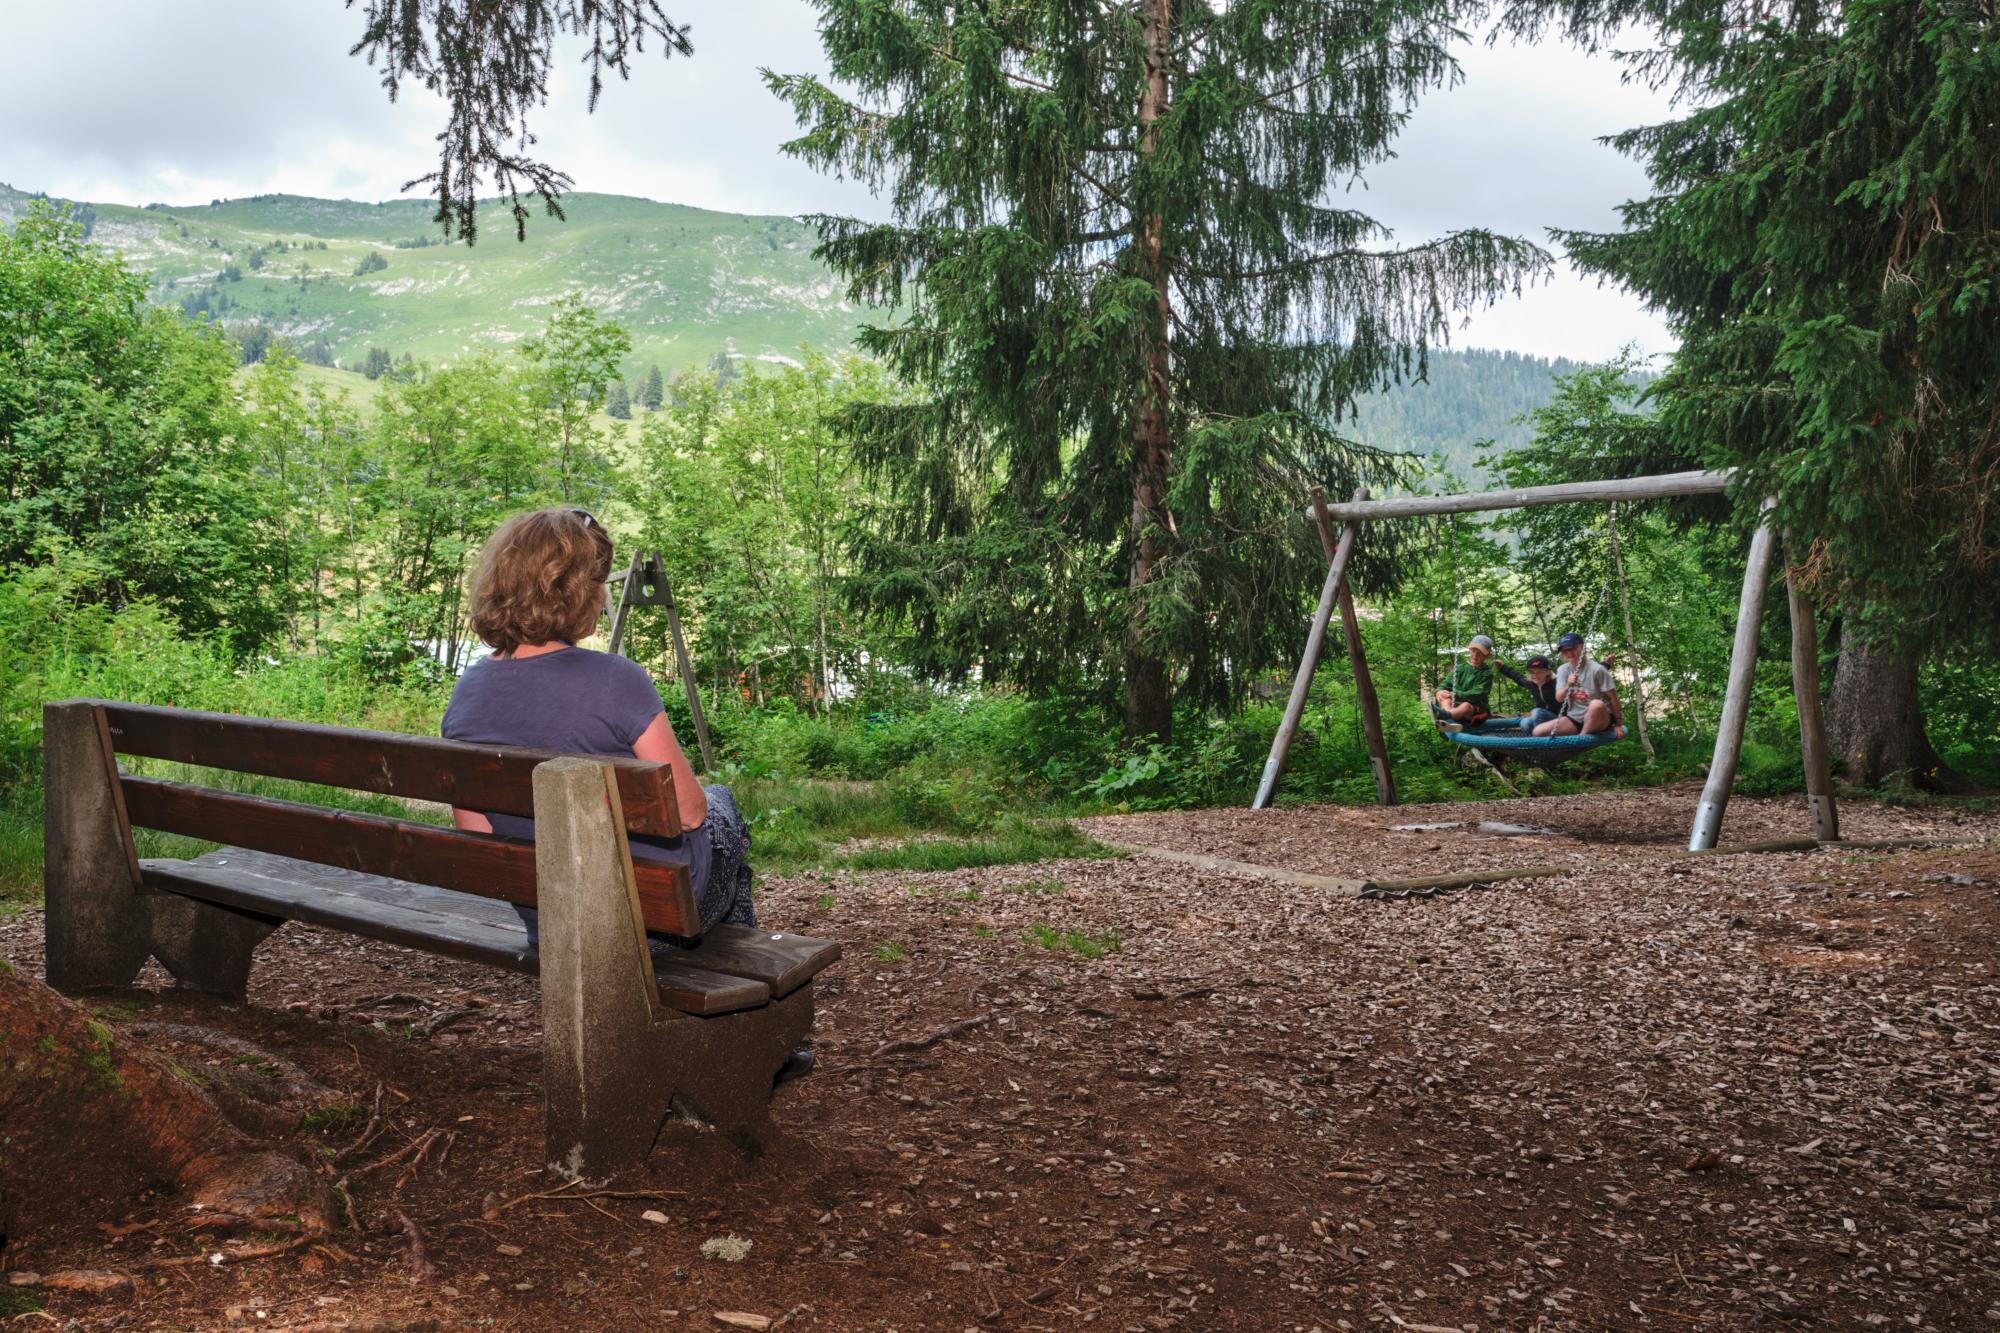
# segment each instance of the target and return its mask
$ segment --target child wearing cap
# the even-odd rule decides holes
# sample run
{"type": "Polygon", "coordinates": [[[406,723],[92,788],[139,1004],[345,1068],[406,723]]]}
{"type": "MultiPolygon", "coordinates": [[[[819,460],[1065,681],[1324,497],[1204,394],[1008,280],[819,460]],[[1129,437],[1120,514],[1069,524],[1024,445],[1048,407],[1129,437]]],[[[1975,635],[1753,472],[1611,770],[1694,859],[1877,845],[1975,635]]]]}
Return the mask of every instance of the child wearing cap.
{"type": "Polygon", "coordinates": [[[1558,647],[1565,664],[1556,673],[1555,685],[1559,715],[1534,727],[1533,734],[1540,736],[1591,734],[1614,728],[1622,735],[1622,710],[1611,674],[1605,666],[1588,658],[1584,650],[1583,635],[1568,631],[1559,638],[1558,647]]]}
{"type": "Polygon", "coordinates": [[[1560,713],[1559,698],[1553,672],[1548,657],[1538,654],[1526,660],[1524,673],[1495,658],[1496,669],[1508,679],[1529,693],[1536,703],[1522,720],[1522,730],[1531,732],[1542,723],[1554,720],[1560,713]]]}
{"type": "Polygon", "coordinates": [[[1444,687],[1437,691],[1432,706],[1433,715],[1441,722],[1458,724],[1463,727],[1476,727],[1491,717],[1489,703],[1495,672],[1489,662],[1493,649],[1493,641],[1486,635],[1477,635],[1471,639],[1466,651],[1469,660],[1455,666],[1444,687]]]}

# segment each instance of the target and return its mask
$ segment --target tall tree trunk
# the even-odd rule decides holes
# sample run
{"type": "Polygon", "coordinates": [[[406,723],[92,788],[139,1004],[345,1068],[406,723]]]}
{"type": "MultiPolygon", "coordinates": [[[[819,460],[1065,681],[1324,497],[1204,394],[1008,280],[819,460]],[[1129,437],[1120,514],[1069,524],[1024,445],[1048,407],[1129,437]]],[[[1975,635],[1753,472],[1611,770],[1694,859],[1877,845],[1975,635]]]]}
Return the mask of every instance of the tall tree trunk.
{"type": "Polygon", "coordinates": [[[1827,718],[1830,748],[1849,782],[1872,787],[1900,779],[1927,791],[1966,794],[1976,786],[1946,765],[1929,742],[1918,690],[1919,660],[1914,656],[1864,642],[1843,632],[1827,718]]]}
{"type": "MultiPolygon", "coordinates": [[[[1149,583],[1161,554],[1159,533],[1173,530],[1166,500],[1171,451],[1169,322],[1171,309],[1164,251],[1164,220],[1157,211],[1147,211],[1139,220],[1139,267],[1156,289],[1155,309],[1145,333],[1144,378],[1134,432],[1135,488],[1131,523],[1135,549],[1129,584],[1132,600],[1125,656],[1125,729],[1128,737],[1171,738],[1171,700],[1167,663],[1145,640],[1149,583]]],[[[1139,108],[1140,155],[1149,158],[1157,149],[1158,121],[1167,109],[1170,0],[1147,0],[1144,21],[1146,83],[1139,108]]]]}

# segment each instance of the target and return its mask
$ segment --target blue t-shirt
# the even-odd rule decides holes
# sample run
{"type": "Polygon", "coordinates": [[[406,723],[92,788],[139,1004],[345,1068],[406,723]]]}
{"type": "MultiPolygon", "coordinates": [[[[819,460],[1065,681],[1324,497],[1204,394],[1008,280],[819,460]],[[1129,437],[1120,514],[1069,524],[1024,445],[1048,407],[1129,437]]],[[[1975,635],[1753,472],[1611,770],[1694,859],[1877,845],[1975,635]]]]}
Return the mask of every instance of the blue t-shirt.
{"type": "MultiPolygon", "coordinates": [[[[665,710],[656,687],[645,668],[624,657],[567,646],[556,651],[523,658],[488,657],[474,664],[457,682],[440,729],[445,740],[524,747],[576,754],[631,758],[636,741],[665,710]]],[[[709,878],[712,851],[706,823],[674,839],[630,835],[631,853],[636,858],[686,864],[698,896],[709,878]]],[[[535,821],[525,817],[486,811],[495,834],[532,841],[535,821]]]]}

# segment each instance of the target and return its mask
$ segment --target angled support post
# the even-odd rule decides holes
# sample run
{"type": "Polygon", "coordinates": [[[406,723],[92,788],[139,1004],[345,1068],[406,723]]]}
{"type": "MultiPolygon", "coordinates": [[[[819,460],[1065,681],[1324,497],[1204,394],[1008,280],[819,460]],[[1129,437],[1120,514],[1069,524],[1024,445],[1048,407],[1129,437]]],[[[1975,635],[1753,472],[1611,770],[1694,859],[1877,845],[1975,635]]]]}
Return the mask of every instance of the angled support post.
{"type": "Polygon", "coordinates": [[[1788,559],[1786,577],[1792,633],[1793,675],[1801,735],[1802,757],[1814,838],[1823,842],[1839,841],[1840,836],[1823,709],[1814,605],[1799,585],[1793,568],[1788,559]]]}
{"type": "MultiPolygon", "coordinates": [[[[1397,806],[1399,800],[1386,746],[1377,694],[1369,670],[1350,583],[1343,580],[1338,593],[1338,607],[1355,683],[1357,700],[1377,789],[1378,805],[1397,806]]],[[[1314,487],[1312,492],[1315,519],[1329,562],[1338,554],[1338,542],[1322,488],[1314,487]]],[[[1361,486],[1354,494],[1354,501],[1359,502],[1369,499],[1369,489],[1361,486]]]]}
{"type": "Polygon", "coordinates": [[[611,625],[609,652],[622,654],[629,610],[634,605],[662,605],[666,611],[672,649],[696,734],[704,772],[713,772],[717,765],[699,694],[694,668],[683,634],[676,602],[662,562],[657,553],[635,553],[627,571],[611,576],[621,589],[611,625]]]}
{"type": "Polygon", "coordinates": [[[1359,520],[1350,520],[1346,525],[1331,560],[1284,716],[1261,775],[1259,787],[1252,803],[1252,809],[1267,808],[1282,772],[1286,755],[1298,729],[1311,681],[1322,651],[1327,626],[1335,607],[1359,528],[1359,520]]]}
{"type": "Polygon", "coordinates": [[[1688,850],[1701,851],[1714,848],[1738,767],[1753,683],[1758,637],[1776,541],[1768,516],[1775,502],[1767,500],[1761,509],[1759,522],[1751,541],[1740,599],[1725,699],[1708,776],[1695,817],[1688,850]]]}

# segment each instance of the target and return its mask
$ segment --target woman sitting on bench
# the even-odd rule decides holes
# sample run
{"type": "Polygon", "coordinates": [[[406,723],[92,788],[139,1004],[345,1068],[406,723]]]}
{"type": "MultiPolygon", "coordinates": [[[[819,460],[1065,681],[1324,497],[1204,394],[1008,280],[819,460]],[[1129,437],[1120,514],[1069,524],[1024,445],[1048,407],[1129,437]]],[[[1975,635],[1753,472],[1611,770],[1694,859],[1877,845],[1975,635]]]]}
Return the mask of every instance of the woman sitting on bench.
{"type": "MultiPolygon", "coordinates": [[[[575,646],[596,630],[614,550],[609,534],[586,509],[552,508],[518,515],[501,525],[482,553],[471,596],[471,628],[495,653],[470,667],[457,683],[442,722],[442,735],[448,740],[652,761],[670,765],[683,833],[672,839],[629,835],[632,857],[681,863],[689,870],[703,932],[725,922],[754,927],[748,829],[728,786],[700,786],[665,713],[660,695],[647,670],[629,659],[575,646]]],[[[461,829],[533,840],[532,818],[454,808],[454,822],[461,829]]],[[[655,954],[687,942],[655,933],[652,938],[655,954]]],[[[537,934],[535,909],[519,908],[532,940],[537,934]]]]}
{"type": "MultiPolygon", "coordinates": [[[[515,516],[500,527],[483,550],[471,595],[471,629],[496,651],[460,677],[443,719],[442,735],[450,740],[660,762],[670,767],[683,833],[673,839],[627,835],[633,858],[676,862],[688,868],[703,934],[726,922],[754,928],[748,829],[728,786],[700,786],[665,713],[657,688],[644,668],[628,659],[575,646],[596,629],[613,556],[612,539],[597,519],[584,509],[550,508],[515,516]]],[[[461,829],[533,840],[534,820],[500,813],[453,809],[454,823],[461,829]]],[[[812,1071],[815,1054],[803,1046],[789,1057],[775,1079],[781,1084],[812,1071]]],[[[693,942],[649,931],[651,949],[656,955],[693,942]]],[[[538,935],[536,910],[518,907],[532,942],[538,935]]]]}

